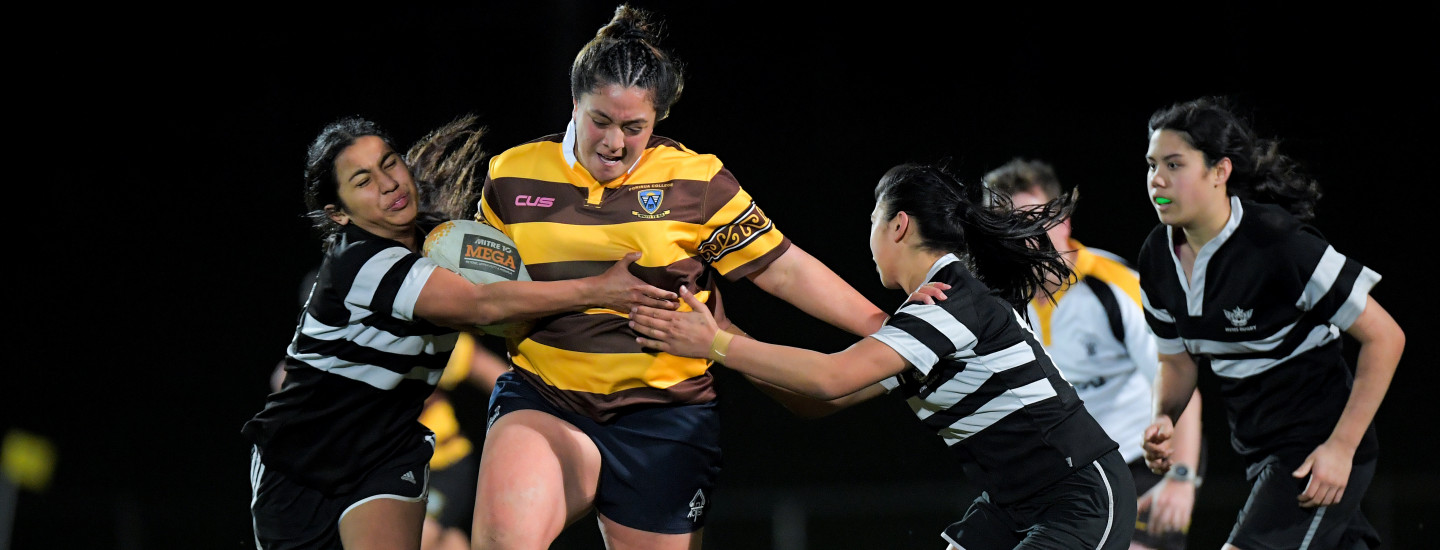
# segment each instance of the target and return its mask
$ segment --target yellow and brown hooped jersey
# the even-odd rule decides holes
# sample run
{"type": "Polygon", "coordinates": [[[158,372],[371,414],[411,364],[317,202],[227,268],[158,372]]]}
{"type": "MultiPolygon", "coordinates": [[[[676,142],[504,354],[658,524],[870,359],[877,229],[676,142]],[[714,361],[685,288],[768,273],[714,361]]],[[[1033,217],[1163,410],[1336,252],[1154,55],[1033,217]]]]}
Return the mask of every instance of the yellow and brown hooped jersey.
{"type": "MultiPolygon", "coordinates": [[[[735,281],[766,266],[791,245],[715,156],[696,153],[669,139],[653,135],[631,172],[608,183],[597,182],[573,157],[573,128],[513,148],[491,159],[480,203],[480,218],[513,238],[532,278],[537,281],[570,279],[600,274],[630,250],[644,254],[629,270],[649,284],[676,292],[684,284],[701,297],[723,327],[728,326],[716,287],[715,273],[735,281]]],[[[699,404],[715,399],[709,360],[686,358],[642,349],[627,322],[627,313],[604,309],[593,309],[541,319],[527,336],[508,343],[517,374],[527,379],[555,404],[603,422],[632,404],[699,404]]]]}

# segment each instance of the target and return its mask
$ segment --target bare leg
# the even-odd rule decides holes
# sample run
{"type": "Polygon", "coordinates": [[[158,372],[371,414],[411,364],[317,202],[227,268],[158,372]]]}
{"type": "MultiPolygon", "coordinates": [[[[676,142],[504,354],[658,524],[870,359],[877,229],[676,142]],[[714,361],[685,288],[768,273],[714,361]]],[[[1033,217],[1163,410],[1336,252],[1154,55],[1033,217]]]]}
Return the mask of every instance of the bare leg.
{"type": "Polygon", "coordinates": [[[340,522],[340,533],[342,544],[346,550],[371,550],[400,549],[419,550],[425,507],[425,501],[408,501],[389,498],[376,498],[355,507],[344,514],[340,522]]]}
{"type": "Polygon", "coordinates": [[[601,461],[599,451],[589,437],[572,425],[554,416],[534,410],[520,410],[502,416],[492,426],[486,436],[479,471],[475,516],[472,528],[472,549],[545,550],[568,524],[584,516],[593,505],[601,461]]]}
{"type": "Polygon", "coordinates": [[[703,542],[703,529],[687,534],[664,534],[642,531],[618,524],[601,514],[599,518],[600,528],[608,550],[700,550],[703,542]]]}

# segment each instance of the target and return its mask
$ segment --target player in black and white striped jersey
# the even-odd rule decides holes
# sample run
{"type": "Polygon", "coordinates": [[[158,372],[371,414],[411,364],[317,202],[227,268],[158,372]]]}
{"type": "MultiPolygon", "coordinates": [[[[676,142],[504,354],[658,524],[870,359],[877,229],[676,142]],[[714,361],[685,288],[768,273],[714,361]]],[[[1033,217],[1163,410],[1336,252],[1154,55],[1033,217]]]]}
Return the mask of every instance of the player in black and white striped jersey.
{"type": "MultiPolygon", "coordinates": [[[[258,548],[419,548],[434,442],[433,433],[419,421],[420,410],[440,379],[461,329],[593,307],[626,308],[638,303],[660,306],[672,302],[675,294],[647,284],[627,272],[636,252],[598,276],[562,281],[513,281],[476,285],[421,255],[420,245],[435,221],[454,218],[455,212],[428,210],[437,197],[425,197],[391,139],[371,121],[350,116],[327,125],[312,144],[306,167],[307,206],[325,238],[325,257],[287,353],[283,387],[268,396],[266,406],[241,428],[252,444],[252,517],[258,548]]],[[[437,187],[459,194],[473,187],[468,180],[437,187]]]]}
{"type": "Polygon", "coordinates": [[[1156,110],[1149,122],[1147,189],[1160,222],[1143,244],[1138,263],[1146,318],[1156,336],[1161,366],[1156,382],[1155,421],[1146,431],[1146,457],[1155,472],[1170,468],[1172,426],[1196,386],[1198,366],[1205,363],[1217,375],[1232,434],[1232,446],[1246,463],[1252,491],[1230,534],[1226,549],[1377,547],[1380,539],[1359,508],[1376,466],[1379,443],[1372,423],[1397,367],[1406,340],[1400,326],[1369,294],[1380,275],[1336,250],[1310,224],[1320,189],[1272,140],[1260,138],[1223,98],[1200,98],[1156,110]],[[1353,376],[1341,350],[1341,330],[1360,343],[1353,376]]]}
{"type": "Polygon", "coordinates": [[[1129,545],[1136,514],[1136,499],[1131,475],[1114,442],[1087,411],[1019,313],[1046,276],[1065,280],[1071,272],[1047,238],[1046,230],[1069,213],[1074,196],[1065,196],[1036,210],[1010,211],[1006,197],[995,198],[1004,208],[990,209],[983,186],[965,186],[940,166],[905,164],[889,170],[876,187],[870,246],[883,285],[917,292],[877,333],[834,355],[768,344],[722,331],[689,291],[680,292],[696,312],[678,313],[641,307],[632,311],[632,324],[642,335],[641,344],[674,354],[710,358],[764,383],[841,408],[889,392],[905,397],[922,423],[938,434],[958,458],[971,481],[983,490],[964,517],[941,533],[953,548],[1010,548],[1020,546],[1120,549],[1129,545]],[[917,295],[928,284],[942,291],[937,301],[917,295]]]}

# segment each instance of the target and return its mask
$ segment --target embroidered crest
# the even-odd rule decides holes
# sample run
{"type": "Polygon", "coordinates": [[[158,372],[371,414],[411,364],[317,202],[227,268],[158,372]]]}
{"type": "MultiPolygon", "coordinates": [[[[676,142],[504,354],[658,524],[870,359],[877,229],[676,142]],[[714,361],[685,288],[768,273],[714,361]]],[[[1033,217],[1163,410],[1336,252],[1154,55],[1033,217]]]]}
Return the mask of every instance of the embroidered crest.
{"type": "Polygon", "coordinates": [[[662,218],[668,215],[672,211],[668,210],[660,211],[660,207],[663,201],[664,193],[664,189],[644,189],[637,192],[637,199],[645,213],[638,211],[632,211],[632,214],[642,219],[655,219],[662,218]]]}
{"type": "Polygon", "coordinates": [[[663,200],[664,191],[659,189],[649,189],[638,191],[637,196],[642,208],[649,214],[655,214],[663,200]]]}
{"type": "Polygon", "coordinates": [[[1247,325],[1249,320],[1253,313],[1253,309],[1249,310],[1241,310],[1238,306],[1233,310],[1223,310],[1225,317],[1236,327],[1243,327],[1247,325]]]}

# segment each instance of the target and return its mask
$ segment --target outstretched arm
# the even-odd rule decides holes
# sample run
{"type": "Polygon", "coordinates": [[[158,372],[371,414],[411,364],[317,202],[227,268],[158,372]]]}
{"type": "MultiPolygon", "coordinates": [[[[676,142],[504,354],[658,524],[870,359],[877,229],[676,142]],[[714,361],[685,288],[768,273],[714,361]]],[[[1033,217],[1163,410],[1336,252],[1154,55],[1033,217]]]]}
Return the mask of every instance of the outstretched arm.
{"type": "Polygon", "coordinates": [[[1365,309],[1346,332],[1359,342],[1354,384],[1340,418],[1328,439],[1311,453],[1292,475],[1297,478],[1311,477],[1305,490],[1297,497],[1302,507],[1328,506],[1340,502],[1347,484],[1355,451],[1372,421],[1389,387],[1404,348],[1405,335],[1393,318],[1372,297],[1368,297],[1365,309]]]}
{"type": "Polygon", "coordinates": [[[793,244],[790,248],[763,269],[750,275],[750,280],[763,290],[795,306],[809,315],[857,336],[867,336],[879,330],[888,316],[820,261],[793,244]]]}
{"type": "Polygon", "coordinates": [[[680,295],[692,308],[692,312],[678,312],[641,306],[632,310],[630,325],[641,335],[636,340],[649,348],[687,357],[712,358],[735,370],[765,382],[808,397],[827,401],[849,396],[900,372],[907,367],[906,361],[890,347],[874,339],[866,338],[841,352],[826,354],[800,348],[768,344],[719,330],[709,311],[686,289],[682,287],[680,295]]]}
{"type": "Polygon", "coordinates": [[[676,306],[676,294],[645,283],[628,272],[628,266],[640,257],[641,253],[632,251],[600,275],[578,279],[554,281],[505,281],[487,284],[475,284],[446,269],[435,269],[421,291],[415,307],[416,316],[441,325],[461,328],[539,318],[553,314],[595,307],[603,307],[624,312],[638,305],[673,310],[676,306]]]}
{"type": "MultiPolygon", "coordinates": [[[[741,373],[743,377],[762,392],[773,399],[795,415],[808,419],[820,418],[885,393],[885,389],[877,384],[850,395],[835,400],[818,400],[771,384],[747,374],[741,373]]],[[[733,323],[724,330],[738,336],[750,336],[733,323]]]]}

